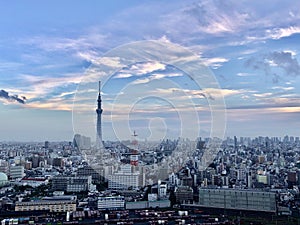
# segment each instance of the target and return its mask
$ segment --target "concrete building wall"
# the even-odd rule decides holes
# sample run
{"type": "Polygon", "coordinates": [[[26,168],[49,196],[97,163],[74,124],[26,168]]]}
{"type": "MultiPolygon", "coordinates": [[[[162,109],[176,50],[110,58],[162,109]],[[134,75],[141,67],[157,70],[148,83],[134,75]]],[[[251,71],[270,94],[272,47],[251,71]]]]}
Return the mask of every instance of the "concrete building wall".
{"type": "Polygon", "coordinates": [[[146,201],[130,202],[126,202],[126,209],[139,209],[156,208],[166,208],[170,207],[171,204],[169,200],[162,200],[160,201],[146,201]]]}
{"type": "Polygon", "coordinates": [[[125,206],[125,198],[122,196],[113,196],[111,197],[98,197],[98,209],[102,210],[105,209],[123,209],[125,206]]]}
{"type": "Polygon", "coordinates": [[[16,203],[15,207],[15,211],[33,211],[48,210],[51,212],[59,212],[76,211],[76,202],[74,201],[49,201],[41,200],[43,201],[24,202],[22,202],[16,203]]]}
{"type": "Polygon", "coordinates": [[[109,176],[108,179],[108,187],[109,189],[120,190],[128,189],[129,187],[136,188],[140,187],[144,185],[140,178],[140,176],[143,176],[139,173],[133,173],[129,174],[121,173],[116,173],[114,174],[109,176]]]}
{"type": "Polygon", "coordinates": [[[9,170],[9,174],[11,179],[23,178],[25,175],[24,171],[24,167],[22,166],[10,166],[9,170]]]}
{"type": "Polygon", "coordinates": [[[276,204],[275,193],[269,192],[256,191],[246,190],[222,189],[205,189],[199,188],[199,205],[206,207],[210,207],[230,209],[245,210],[250,210],[272,212],[276,212],[276,204]]]}

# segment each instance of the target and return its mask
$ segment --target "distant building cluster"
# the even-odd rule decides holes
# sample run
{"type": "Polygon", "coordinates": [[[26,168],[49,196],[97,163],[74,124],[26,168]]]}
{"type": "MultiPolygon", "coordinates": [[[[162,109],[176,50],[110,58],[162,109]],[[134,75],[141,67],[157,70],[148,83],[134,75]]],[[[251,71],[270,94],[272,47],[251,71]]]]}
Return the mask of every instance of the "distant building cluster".
{"type": "Polygon", "coordinates": [[[76,134],[73,142],[52,143],[48,142],[40,143],[1,143],[0,174],[1,194],[14,197],[2,199],[2,205],[4,209],[14,203],[16,211],[44,210],[54,212],[76,211],[78,207],[86,207],[100,210],[111,209],[126,209],[160,207],[170,207],[176,205],[182,205],[233,210],[259,211],[286,214],[290,214],[298,206],[300,179],[300,145],[299,138],[286,136],[282,139],[275,137],[239,138],[235,137],[224,140],[219,147],[215,158],[207,168],[202,168],[202,156],[209,146],[210,139],[199,139],[195,142],[187,140],[181,140],[184,146],[195,146],[195,150],[189,155],[189,160],[177,171],[170,169],[171,165],[161,164],[160,168],[155,169],[155,165],[163,162],[164,158],[176,153],[176,144],[179,140],[164,140],[154,150],[141,143],[135,144],[138,150],[132,149],[120,142],[105,142],[106,151],[100,157],[110,156],[111,161],[101,161],[97,166],[89,165],[81,153],[80,148],[85,148],[91,152],[95,151],[89,138],[76,134]],[[85,196],[81,201],[70,199],[58,199],[64,195],[85,196]],[[146,178],[146,172],[150,168],[157,172],[150,174],[154,178],[149,182],[146,178]],[[117,160],[119,164],[112,164],[117,160]],[[38,200],[32,201],[33,197],[38,200]]]}

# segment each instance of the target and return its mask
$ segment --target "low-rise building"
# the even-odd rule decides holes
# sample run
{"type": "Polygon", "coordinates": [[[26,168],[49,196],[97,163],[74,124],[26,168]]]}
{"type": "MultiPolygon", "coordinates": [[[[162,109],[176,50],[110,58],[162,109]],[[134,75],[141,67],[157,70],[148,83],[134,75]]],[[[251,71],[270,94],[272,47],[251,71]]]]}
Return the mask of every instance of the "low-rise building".
{"type": "Polygon", "coordinates": [[[124,209],[125,205],[125,197],[123,196],[111,196],[107,197],[98,197],[98,209],[101,210],[109,209],[111,210],[124,209]]]}
{"type": "Polygon", "coordinates": [[[39,185],[44,185],[48,184],[48,180],[46,178],[42,177],[24,177],[20,182],[21,185],[28,185],[35,188],[36,187],[41,186],[39,185]]]}
{"type": "Polygon", "coordinates": [[[276,212],[276,198],[275,193],[271,192],[253,190],[229,189],[219,189],[199,188],[199,205],[203,207],[219,208],[241,210],[248,210],[270,212],[276,212]]]}
{"type": "Polygon", "coordinates": [[[52,212],[68,212],[76,211],[76,201],[70,200],[55,200],[57,201],[49,200],[38,200],[40,201],[24,202],[17,202],[15,206],[15,211],[39,211],[44,210],[52,212]]]}
{"type": "Polygon", "coordinates": [[[156,208],[167,208],[171,206],[171,204],[170,200],[160,200],[158,201],[142,201],[130,202],[126,202],[126,209],[139,209],[156,208]]]}

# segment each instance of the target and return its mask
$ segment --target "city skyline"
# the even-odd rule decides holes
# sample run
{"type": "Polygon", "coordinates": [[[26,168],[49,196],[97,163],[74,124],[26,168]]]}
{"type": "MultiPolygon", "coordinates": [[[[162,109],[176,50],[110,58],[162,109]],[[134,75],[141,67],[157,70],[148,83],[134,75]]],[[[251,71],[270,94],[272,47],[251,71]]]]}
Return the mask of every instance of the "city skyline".
{"type": "MultiPolygon", "coordinates": [[[[175,1],[171,4],[166,1],[139,1],[121,2],[113,1],[81,3],[50,1],[43,3],[34,0],[21,3],[11,2],[2,3],[0,42],[0,102],[1,132],[0,141],[49,141],[71,140],[74,134],[72,121],[73,99],[79,96],[78,89],[86,78],[88,70],[99,65],[98,59],[113,49],[128,43],[151,40],[177,44],[196,54],[210,70],[220,86],[220,92],[224,98],[227,119],[225,136],[278,136],[282,137],[286,135],[299,136],[300,72],[299,58],[300,16],[296,10],[300,5],[292,1],[243,2],[199,1],[175,1]]],[[[172,66],[160,62],[150,61],[131,65],[115,72],[107,83],[103,83],[102,96],[102,120],[103,140],[116,140],[111,124],[112,116],[117,121],[129,121],[132,130],[136,130],[141,138],[148,138],[154,130],[158,138],[166,132],[170,138],[181,136],[177,131],[180,121],[173,111],[183,112],[196,107],[202,136],[209,136],[211,121],[209,98],[212,102],[217,94],[215,89],[199,89],[185,73],[172,66]],[[122,115],[122,105],[115,104],[119,97],[124,105],[130,105],[134,95],[137,101],[131,115],[122,115]],[[132,88],[128,90],[128,98],[122,98],[122,93],[129,84],[132,88]],[[143,91],[152,98],[139,99],[139,94],[143,91]],[[166,103],[175,99],[178,106],[166,103]],[[192,105],[188,105],[187,98],[193,99],[192,105]],[[161,86],[165,79],[171,81],[161,86]],[[154,129],[149,131],[149,126],[154,129]]],[[[97,104],[98,77],[93,79],[88,101],[93,103],[93,107],[86,107],[88,113],[96,119],[95,111],[97,104]]],[[[118,59],[103,62],[106,65],[119,63],[118,59]]],[[[93,136],[92,132],[83,135],[93,136]]],[[[95,124],[93,132],[97,131],[95,124]]]]}

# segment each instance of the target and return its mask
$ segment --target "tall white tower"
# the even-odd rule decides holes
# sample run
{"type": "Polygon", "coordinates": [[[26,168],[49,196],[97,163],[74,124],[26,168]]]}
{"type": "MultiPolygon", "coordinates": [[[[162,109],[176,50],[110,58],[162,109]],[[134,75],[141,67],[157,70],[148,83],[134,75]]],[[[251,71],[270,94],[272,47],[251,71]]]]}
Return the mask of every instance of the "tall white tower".
{"type": "Polygon", "coordinates": [[[102,114],[103,110],[102,108],[101,91],[101,81],[99,81],[99,90],[97,102],[97,104],[98,102],[96,111],[97,115],[97,131],[96,144],[97,148],[103,148],[102,131],[102,114]]]}

